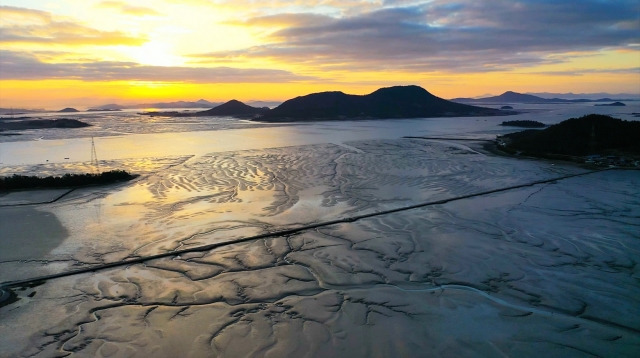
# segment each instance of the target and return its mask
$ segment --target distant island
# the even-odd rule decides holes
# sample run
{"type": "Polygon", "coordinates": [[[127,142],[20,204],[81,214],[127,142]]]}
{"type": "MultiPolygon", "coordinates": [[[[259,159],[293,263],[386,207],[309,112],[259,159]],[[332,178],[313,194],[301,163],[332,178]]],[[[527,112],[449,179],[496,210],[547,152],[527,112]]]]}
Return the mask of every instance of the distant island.
{"type": "Polygon", "coordinates": [[[497,139],[499,146],[506,151],[511,153],[520,152],[526,155],[548,158],[573,159],[577,156],[583,157],[588,156],[601,157],[605,156],[618,157],[628,157],[622,162],[631,161],[637,161],[640,157],[640,121],[626,121],[605,115],[591,114],[578,118],[572,118],[551,126],[543,130],[527,130],[502,136],[497,139]]]}
{"type": "MultiPolygon", "coordinates": [[[[89,111],[115,111],[127,109],[193,109],[213,108],[221,105],[223,102],[213,102],[203,99],[195,101],[184,101],[162,102],[132,104],[124,105],[113,103],[93,107],[87,110],[89,111]]],[[[258,108],[267,107],[274,107],[282,103],[278,101],[262,101],[252,100],[247,102],[248,105],[258,108]]]]}
{"type": "Polygon", "coordinates": [[[279,106],[266,112],[254,120],[268,122],[279,122],[354,119],[382,119],[405,118],[448,117],[483,116],[498,116],[515,114],[515,112],[474,106],[451,102],[433,95],[421,87],[417,86],[394,86],[396,87],[381,88],[367,95],[351,95],[340,92],[324,92],[311,94],[294,98],[286,101],[279,106]]]}
{"type": "Polygon", "coordinates": [[[0,108],[0,115],[9,115],[11,116],[28,114],[41,112],[45,112],[47,110],[43,109],[34,109],[14,108],[0,108]]]}
{"type": "Polygon", "coordinates": [[[615,102],[607,104],[596,104],[593,106],[625,106],[627,105],[621,102],[617,101],[618,102],[615,102]]]}
{"type": "Polygon", "coordinates": [[[483,103],[487,104],[496,103],[546,103],[550,101],[550,100],[535,96],[526,94],[523,94],[511,91],[508,91],[498,96],[487,97],[474,99],[475,98],[455,98],[451,100],[455,102],[466,103],[483,103]]]}
{"type": "Polygon", "coordinates": [[[55,176],[43,177],[16,175],[5,177],[0,177],[0,191],[40,188],[57,188],[78,187],[92,185],[102,185],[134,179],[138,175],[134,175],[122,170],[113,170],[96,174],[66,174],[62,176],[54,177],[55,176]]]}
{"type": "Polygon", "coordinates": [[[215,116],[226,116],[242,118],[253,118],[257,116],[262,115],[270,110],[268,107],[258,108],[247,105],[237,100],[232,100],[208,110],[195,112],[177,112],[173,111],[169,112],[143,112],[142,115],[176,117],[192,117],[215,116]]]}
{"type": "Polygon", "coordinates": [[[382,88],[368,95],[349,95],[342,92],[321,92],[298,97],[288,100],[273,109],[266,107],[253,107],[236,100],[232,100],[209,110],[194,112],[145,112],[141,115],[177,117],[228,116],[242,118],[249,118],[256,121],[273,122],[315,121],[320,120],[401,118],[450,117],[511,115],[517,112],[473,106],[451,102],[435,96],[418,86],[395,86],[397,87],[382,88]]]}
{"type": "Polygon", "coordinates": [[[112,108],[114,109],[103,108],[105,109],[95,108],[91,108],[86,110],[89,112],[117,112],[122,111],[122,109],[112,108]]]}
{"type": "Polygon", "coordinates": [[[501,123],[501,126],[510,126],[514,127],[531,128],[543,128],[547,126],[543,123],[537,121],[529,120],[514,120],[512,121],[505,121],[501,123]]]}
{"type": "Polygon", "coordinates": [[[3,119],[0,123],[0,130],[24,130],[33,129],[56,128],[79,128],[91,126],[90,124],[78,120],[65,118],[55,119],[21,119],[1,118],[3,119]]]}
{"type": "Polygon", "coordinates": [[[159,109],[172,108],[206,108],[218,106],[220,103],[216,102],[212,102],[202,99],[196,101],[184,101],[164,102],[146,103],[126,105],[122,105],[113,103],[92,107],[87,111],[116,111],[126,109],[136,109],[155,108],[159,109]]]}
{"type": "Polygon", "coordinates": [[[591,102],[599,102],[612,101],[612,98],[586,99],[573,99],[551,98],[544,98],[529,94],[524,94],[512,91],[505,91],[502,95],[480,98],[455,98],[451,100],[458,103],[483,104],[492,104],[513,103],[536,104],[580,103],[591,102]]]}
{"type": "Polygon", "coordinates": [[[78,112],[80,111],[74,108],[68,107],[58,111],[56,112],[61,113],[73,113],[78,112]]]}

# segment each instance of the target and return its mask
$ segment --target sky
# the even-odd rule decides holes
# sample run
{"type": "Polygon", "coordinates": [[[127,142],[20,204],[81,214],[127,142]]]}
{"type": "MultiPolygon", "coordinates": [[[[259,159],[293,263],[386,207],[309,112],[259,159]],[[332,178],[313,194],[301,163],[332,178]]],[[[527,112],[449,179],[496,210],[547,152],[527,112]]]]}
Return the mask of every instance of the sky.
{"type": "Polygon", "coordinates": [[[0,0],[0,107],[33,108],[86,107],[110,103],[142,103],[179,100],[225,101],[230,99],[279,101],[314,92],[337,90],[352,94],[367,94],[381,87],[416,84],[443,98],[468,97],[499,94],[509,90],[520,92],[590,93],[599,92],[640,94],[640,0],[360,0],[140,0],[136,1],[74,0],[0,0]]]}

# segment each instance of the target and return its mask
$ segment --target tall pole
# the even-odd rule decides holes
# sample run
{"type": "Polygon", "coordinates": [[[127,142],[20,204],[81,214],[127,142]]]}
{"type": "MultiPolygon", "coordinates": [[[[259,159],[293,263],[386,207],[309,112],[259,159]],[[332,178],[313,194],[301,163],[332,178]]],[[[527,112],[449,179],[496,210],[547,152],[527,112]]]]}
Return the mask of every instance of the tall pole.
{"type": "Polygon", "coordinates": [[[91,164],[95,169],[96,173],[99,174],[100,170],[95,146],[94,137],[91,137],[91,164]]]}

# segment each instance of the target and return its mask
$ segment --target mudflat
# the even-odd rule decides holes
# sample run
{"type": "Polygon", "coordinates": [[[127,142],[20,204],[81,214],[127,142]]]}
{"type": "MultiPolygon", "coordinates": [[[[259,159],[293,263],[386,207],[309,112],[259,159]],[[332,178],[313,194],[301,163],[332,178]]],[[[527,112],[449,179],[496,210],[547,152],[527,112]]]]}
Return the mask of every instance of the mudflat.
{"type": "MultiPolygon", "coordinates": [[[[389,356],[422,354],[465,356],[535,356],[541,352],[564,356],[601,355],[632,356],[639,348],[637,261],[640,249],[634,228],[640,209],[638,172],[621,170],[593,172],[573,165],[495,156],[477,149],[483,146],[466,141],[399,138],[326,143],[209,153],[204,155],[161,158],[136,181],[113,187],[76,190],[55,203],[2,208],[16,229],[15,256],[0,262],[2,282],[91,267],[94,271],[55,278],[35,286],[11,287],[19,300],[2,308],[1,354],[49,356],[61,354],[85,356],[326,356],[389,356]],[[48,213],[55,217],[45,232],[63,234],[56,239],[18,229],[47,219],[48,213]],[[125,261],[166,253],[170,256],[129,264],[125,261]],[[290,234],[271,234],[301,227],[290,234]],[[212,244],[222,244],[213,249],[199,249],[212,244]],[[41,242],[41,249],[26,247],[41,242]],[[102,266],[123,261],[118,267],[102,266]]],[[[121,161],[123,169],[146,167],[134,161],[121,161]]]]}

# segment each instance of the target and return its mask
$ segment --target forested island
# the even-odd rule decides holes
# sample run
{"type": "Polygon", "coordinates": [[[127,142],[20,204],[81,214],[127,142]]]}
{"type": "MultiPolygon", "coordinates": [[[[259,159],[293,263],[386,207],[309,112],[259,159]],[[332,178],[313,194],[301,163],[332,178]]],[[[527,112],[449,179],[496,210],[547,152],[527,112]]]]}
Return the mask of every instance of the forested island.
{"type": "Polygon", "coordinates": [[[543,130],[528,130],[504,135],[497,139],[499,146],[504,150],[511,153],[519,152],[523,154],[539,157],[575,160],[582,157],[583,162],[585,157],[598,158],[609,157],[609,162],[624,163],[636,163],[640,157],[640,121],[626,121],[606,115],[591,114],[577,118],[572,118],[551,126],[543,130]]]}
{"type": "Polygon", "coordinates": [[[113,170],[96,174],[66,174],[62,176],[54,176],[42,177],[32,176],[14,175],[7,177],[0,177],[0,191],[39,188],[62,188],[77,187],[93,185],[102,185],[131,180],[138,177],[122,170],[113,170]]]}
{"type": "Polygon", "coordinates": [[[505,121],[501,123],[501,126],[508,126],[526,128],[543,128],[547,126],[543,123],[537,121],[529,120],[514,120],[512,121],[505,121]]]}
{"type": "Polygon", "coordinates": [[[57,128],[79,128],[91,126],[90,124],[74,119],[63,118],[57,119],[28,119],[28,117],[18,118],[5,118],[0,118],[0,131],[5,130],[21,130],[34,129],[57,128]]]}

